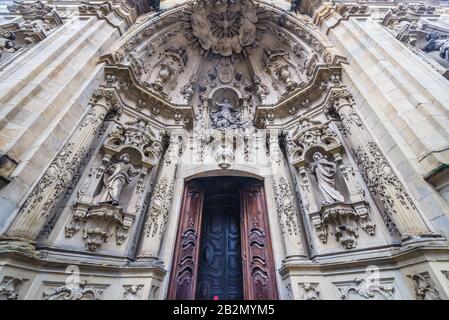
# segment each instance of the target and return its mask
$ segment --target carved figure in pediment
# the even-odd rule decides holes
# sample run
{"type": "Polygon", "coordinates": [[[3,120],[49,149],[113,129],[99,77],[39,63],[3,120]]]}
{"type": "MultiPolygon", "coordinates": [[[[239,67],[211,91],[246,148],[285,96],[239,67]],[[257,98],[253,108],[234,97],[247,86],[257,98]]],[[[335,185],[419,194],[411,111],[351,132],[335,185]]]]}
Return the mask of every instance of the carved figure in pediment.
{"type": "Polygon", "coordinates": [[[125,153],[120,156],[119,161],[118,162],[108,167],[103,177],[104,191],[100,198],[99,203],[102,204],[102,203],[111,204],[118,207],[119,202],[119,198],[123,188],[130,182],[132,176],[138,175],[140,171],[134,168],[134,167],[130,162],[129,155],[125,153]]]}
{"type": "Polygon", "coordinates": [[[237,109],[225,98],[221,103],[216,102],[214,103],[218,110],[212,112],[211,116],[213,123],[216,128],[238,128],[239,122],[236,116],[237,109]]]}
{"type": "Polygon", "coordinates": [[[312,171],[316,176],[320,193],[322,197],[323,201],[323,205],[331,204],[337,202],[343,202],[344,198],[339,191],[335,189],[335,184],[336,164],[328,160],[323,154],[319,152],[315,152],[313,156],[312,171]]]}

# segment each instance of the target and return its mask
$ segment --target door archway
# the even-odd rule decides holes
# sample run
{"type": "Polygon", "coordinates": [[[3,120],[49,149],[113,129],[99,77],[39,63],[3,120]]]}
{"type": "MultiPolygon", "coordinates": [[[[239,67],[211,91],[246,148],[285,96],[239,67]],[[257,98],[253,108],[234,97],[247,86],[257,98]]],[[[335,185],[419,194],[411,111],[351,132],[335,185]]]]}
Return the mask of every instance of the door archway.
{"type": "Polygon", "coordinates": [[[186,182],[182,204],[168,295],[169,299],[243,299],[252,300],[277,299],[275,272],[263,182],[253,178],[224,176],[218,177],[198,178],[186,182]]]}

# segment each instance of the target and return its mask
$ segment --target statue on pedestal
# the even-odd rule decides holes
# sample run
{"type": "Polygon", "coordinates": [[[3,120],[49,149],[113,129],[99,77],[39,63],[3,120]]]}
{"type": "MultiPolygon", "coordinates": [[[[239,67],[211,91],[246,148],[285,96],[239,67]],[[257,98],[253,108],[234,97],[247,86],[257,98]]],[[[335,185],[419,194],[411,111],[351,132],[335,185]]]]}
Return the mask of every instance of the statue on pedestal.
{"type": "Polygon", "coordinates": [[[322,197],[322,204],[325,205],[331,204],[337,202],[344,202],[344,197],[335,188],[335,184],[336,164],[333,163],[326,159],[324,155],[319,152],[315,152],[313,156],[314,161],[311,166],[312,171],[316,176],[319,190],[322,197]]]}
{"type": "Polygon", "coordinates": [[[135,169],[132,164],[129,163],[129,156],[126,152],[120,156],[119,161],[118,162],[108,167],[104,175],[103,179],[104,189],[103,193],[100,198],[99,204],[104,204],[104,203],[113,205],[118,207],[119,201],[119,197],[121,193],[123,188],[130,182],[132,176],[139,174],[139,170],[135,169]]]}

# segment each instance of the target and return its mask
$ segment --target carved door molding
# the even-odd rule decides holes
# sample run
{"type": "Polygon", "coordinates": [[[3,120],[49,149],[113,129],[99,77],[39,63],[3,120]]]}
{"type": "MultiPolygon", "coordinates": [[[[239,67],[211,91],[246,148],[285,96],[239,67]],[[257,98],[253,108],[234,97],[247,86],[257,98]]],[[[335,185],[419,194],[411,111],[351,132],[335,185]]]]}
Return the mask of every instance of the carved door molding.
{"type": "Polygon", "coordinates": [[[173,260],[169,286],[168,299],[191,300],[195,299],[198,266],[198,262],[201,228],[201,220],[203,204],[204,192],[195,182],[188,181],[184,189],[183,201],[181,209],[175,252],[173,260]]]}
{"type": "Polygon", "coordinates": [[[273,300],[278,299],[277,289],[275,275],[275,270],[268,219],[264,187],[262,182],[251,182],[240,189],[241,218],[241,236],[244,285],[244,295],[246,300],[273,300]]]}

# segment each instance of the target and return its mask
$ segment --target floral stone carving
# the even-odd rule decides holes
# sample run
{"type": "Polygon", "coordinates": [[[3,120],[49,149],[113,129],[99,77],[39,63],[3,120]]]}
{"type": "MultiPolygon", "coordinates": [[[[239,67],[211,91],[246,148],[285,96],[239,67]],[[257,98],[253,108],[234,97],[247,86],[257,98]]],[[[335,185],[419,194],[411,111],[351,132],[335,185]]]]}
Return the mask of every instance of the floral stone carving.
{"type": "Polygon", "coordinates": [[[102,289],[99,289],[87,287],[87,282],[85,281],[74,283],[70,283],[66,285],[62,286],[43,292],[42,296],[44,300],[98,300],[103,291],[102,289]]]}
{"type": "Polygon", "coordinates": [[[252,0],[226,0],[222,1],[206,0],[197,0],[184,11],[184,24],[185,34],[193,46],[197,46],[201,47],[203,56],[210,58],[217,56],[223,56],[227,57],[234,54],[248,56],[251,52],[251,48],[257,45],[257,41],[265,30],[262,26],[264,18],[260,8],[252,0]]]}
{"type": "Polygon", "coordinates": [[[357,278],[354,279],[354,284],[343,288],[338,288],[340,292],[340,296],[342,300],[346,300],[352,292],[366,299],[372,299],[376,297],[376,293],[382,296],[388,300],[394,300],[394,287],[386,284],[382,284],[376,279],[368,277],[367,279],[363,279],[357,278]]]}

